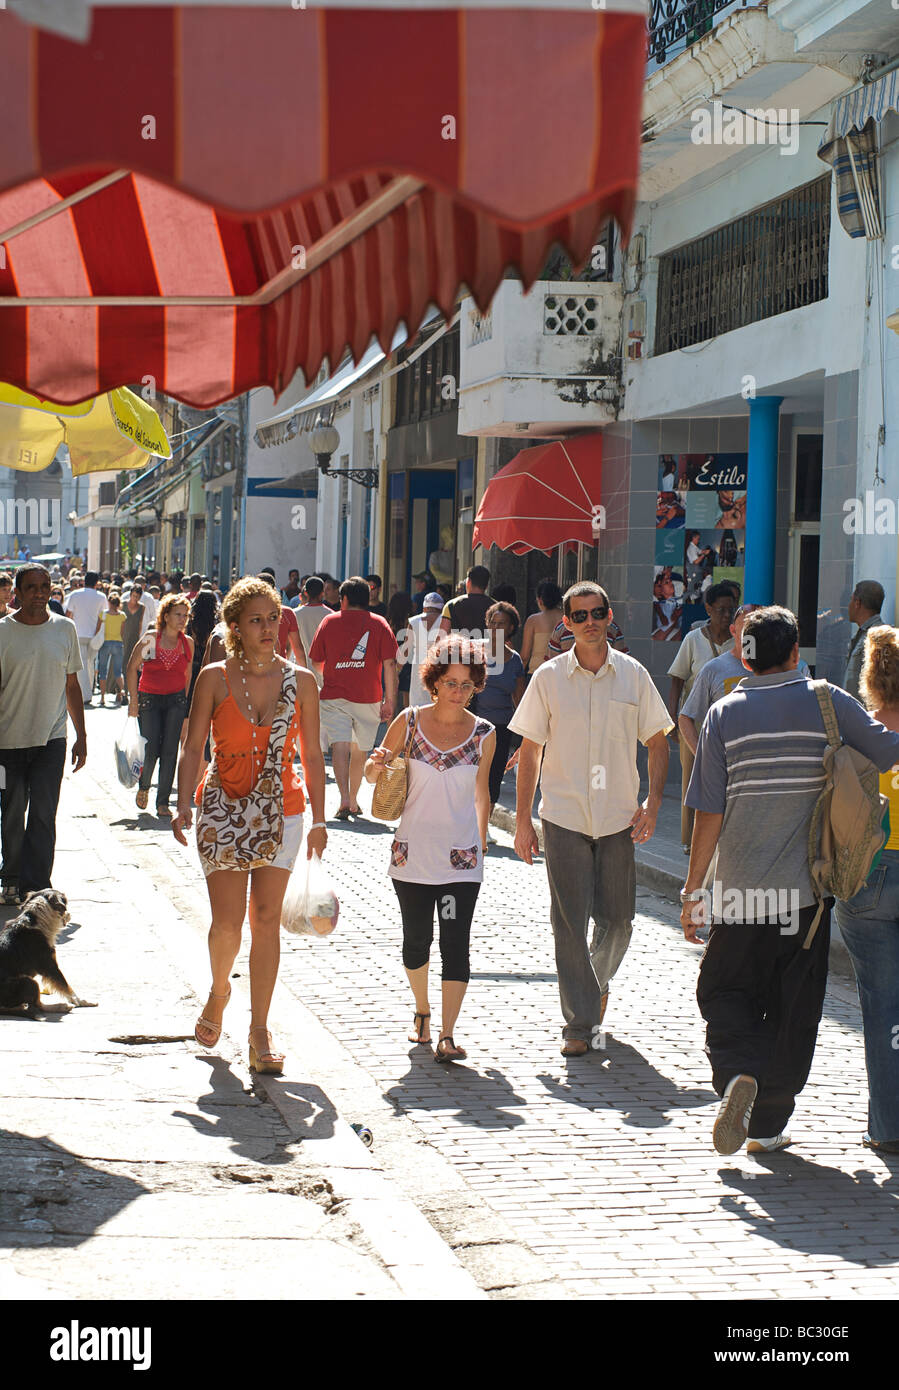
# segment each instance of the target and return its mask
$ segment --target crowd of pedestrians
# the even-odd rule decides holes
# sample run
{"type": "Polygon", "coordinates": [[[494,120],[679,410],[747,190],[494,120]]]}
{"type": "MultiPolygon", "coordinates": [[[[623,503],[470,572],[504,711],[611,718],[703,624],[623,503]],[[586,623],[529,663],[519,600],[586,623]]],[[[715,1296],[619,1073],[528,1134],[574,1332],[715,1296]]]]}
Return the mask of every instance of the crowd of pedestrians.
{"type": "Polygon", "coordinates": [[[284,895],[302,846],[304,808],[312,809],[306,857],[326,851],[325,756],[329,756],[340,796],[334,820],[361,819],[360,782],[377,783],[394,758],[406,760],[406,796],[385,867],[397,894],[404,964],[415,1007],[410,1042],[432,1045],[440,1063],[466,1058],[455,1037],[470,976],[470,936],[489,846],[489,820],[507,770],[516,765],[516,854],[531,866],[538,843],[532,808],[538,788],[566,1058],[598,1046],[614,978],[631,940],[635,905],[635,848],[652,838],[662,803],[673,733],[680,742],[682,791],[681,842],[690,859],[681,896],[684,937],[705,944],[696,989],[719,1107],[712,1138],[718,1152],[773,1152],[790,1143],[787,1125],[811,1066],[826,984],[832,898],[822,894],[809,858],[810,829],[827,779],[825,753],[837,743],[875,764],[890,811],[886,843],[858,894],[836,902],[835,915],[858,976],[870,1094],[867,1145],[899,1153],[899,1052],[894,1021],[899,966],[899,670],[899,634],[881,621],[882,587],[866,580],[854,590],[848,613],[857,630],[847,655],[844,688],[809,680],[794,615],[780,607],[743,604],[736,584],[712,584],[703,594],[707,616],[685,636],[671,665],[667,706],[646,669],[630,655],[606,590],[594,582],[539,585],[536,611],[523,622],[514,591],[491,583],[488,569],[473,565],[458,595],[426,571],[414,578],[415,592],[384,597],[381,576],[289,575],[282,590],[272,568],[239,580],[225,593],[202,574],[51,572],[32,563],[0,579],[0,756],[4,903],[50,884],[68,715],[74,725],[73,768],[87,759],[84,707],[125,700],[147,744],[135,802],[145,811],[157,769],[156,810],[184,845],[196,815],[196,848],[210,898],[210,991],[194,1035],[208,1049],[218,1044],[246,908],[251,925],[249,1062],[255,1070],[281,1072],[285,1060],[267,1026],[279,961],[279,926],[284,895]],[[433,1042],[429,972],[436,916],[442,969],[440,1027],[433,1042]],[[648,749],[648,789],[640,799],[637,744],[648,749]]]}

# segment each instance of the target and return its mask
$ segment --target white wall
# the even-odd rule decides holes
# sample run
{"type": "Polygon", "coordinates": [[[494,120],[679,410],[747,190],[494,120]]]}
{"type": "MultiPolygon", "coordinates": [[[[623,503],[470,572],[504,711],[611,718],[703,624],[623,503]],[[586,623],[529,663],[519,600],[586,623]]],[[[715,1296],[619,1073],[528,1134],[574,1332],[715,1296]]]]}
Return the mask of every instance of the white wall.
{"type": "MultiPolygon", "coordinates": [[[[843,242],[852,244],[862,262],[868,254],[872,301],[866,316],[861,305],[856,312],[865,325],[864,347],[860,358],[857,498],[864,499],[866,491],[872,491],[876,499],[891,498],[893,519],[899,514],[899,336],[884,326],[885,317],[899,308],[899,268],[893,269],[894,254],[899,261],[899,116],[884,124],[884,135],[895,137],[884,149],[880,165],[885,205],[885,240],[867,243],[862,239],[853,242],[841,228],[834,234],[843,242]],[[877,435],[881,421],[885,424],[885,444],[878,452],[877,435]],[[875,464],[878,460],[882,484],[875,484],[875,464]]],[[[894,608],[897,582],[897,538],[895,526],[884,535],[857,533],[854,540],[854,580],[877,578],[885,587],[887,598],[884,612],[899,613],[899,601],[894,608]]]]}
{"type": "MultiPolygon", "coordinates": [[[[289,569],[296,568],[302,575],[315,570],[318,503],[316,497],[249,495],[249,485],[246,505],[245,572],[252,574],[268,564],[275,568],[279,586],[286,584],[289,569]]],[[[259,423],[286,409],[307,394],[306,387],[294,383],[276,402],[271,389],[260,388],[249,393],[249,414],[247,468],[247,480],[269,481],[315,467],[315,460],[302,434],[285,444],[261,450],[254,441],[254,432],[259,423]]],[[[235,556],[239,540],[235,536],[235,556]]]]}
{"type": "MultiPolygon", "coordinates": [[[[377,551],[377,488],[371,492],[371,514],[367,545],[363,545],[366,491],[362,485],[351,480],[348,487],[349,505],[347,559],[338,553],[340,534],[339,508],[341,489],[341,479],[323,476],[319,484],[320,502],[316,563],[318,571],[325,570],[339,579],[372,572],[377,551]]],[[[331,459],[333,468],[366,468],[370,466],[366,449],[366,431],[373,430],[376,449],[380,438],[380,393],[368,402],[359,394],[350,397],[348,408],[337,411],[333,423],[341,440],[331,459]]]]}
{"type": "MultiPolygon", "coordinates": [[[[865,249],[842,231],[832,204],[828,299],[746,326],[704,343],[626,365],[627,390],[623,418],[638,419],[688,411],[710,402],[740,398],[744,377],[752,375],[759,394],[775,385],[816,373],[834,374],[857,370],[862,355],[864,336],[865,249]]],[[[647,271],[638,294],[647,302],[647,333],[643,352],[650,352],[655,336],[658,255],[690,241],[827,172],[827,167],[814,156],[820,132],[817,127],[806,128],[796,157],[783,156],[768,146],[751,157],[743,157],[731,172],[700,190],[683,191],[659,204],[640,204],[634,226],[647,233],[647,271]]]]}

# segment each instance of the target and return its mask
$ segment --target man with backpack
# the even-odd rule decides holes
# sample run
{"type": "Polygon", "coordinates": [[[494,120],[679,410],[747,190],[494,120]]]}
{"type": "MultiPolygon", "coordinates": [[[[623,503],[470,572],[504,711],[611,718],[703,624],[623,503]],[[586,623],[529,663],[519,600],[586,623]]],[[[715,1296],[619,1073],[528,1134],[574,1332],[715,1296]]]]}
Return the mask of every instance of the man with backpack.
{"type": "Polygon", "coordinates": [[[847,895],[840,867],[851,864],[863,882],[883,832],[875,768],[884,772],[899,761],[899,736],[874,720],[854,698],[826,682],[812,682],[798,672],[798,624],[792,612],[773,605],[749,613],[743,627],[742,658],[748,674],[740,686],[711,706],[703,723],[686,801],[696,812],[688,874],[683,890],[681,921],[686,939],[699,943],[698,929],[710,923],[709,941],[700,966],[696,998],[704,1020],[714,1088],[722,1100],[712,1132],[718,1153],[734,1154],[748,1137],[749,1153],[773,1152],[791,1143],[785,1128],[810,1071],[826,987],[832,894],[847,895]],[[848,792],[854,797],[855,815],[843,815],[848,792]],[[834,754],[828,748],[838,734],[845,746],[834,754]]]}

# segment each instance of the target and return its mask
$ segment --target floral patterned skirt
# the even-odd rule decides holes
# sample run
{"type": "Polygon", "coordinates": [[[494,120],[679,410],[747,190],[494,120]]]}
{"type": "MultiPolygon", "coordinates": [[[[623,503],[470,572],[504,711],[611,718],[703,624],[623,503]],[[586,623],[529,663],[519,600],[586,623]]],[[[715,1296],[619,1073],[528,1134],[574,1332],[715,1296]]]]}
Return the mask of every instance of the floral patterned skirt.
{"type": "MultiPolygon", "coordinates": [[[[304,822],[303,813],[290,817],[285,817],[283,823],[283,834],[280,848],[275,856],[266,866],[292,871],[302,845],[304,822]]],[[[200,862],[205,878],[216,872],[247,872],[238,865],[232,870],[224,869],[222,865],[211,864],[200,855],[200,862]]]]}

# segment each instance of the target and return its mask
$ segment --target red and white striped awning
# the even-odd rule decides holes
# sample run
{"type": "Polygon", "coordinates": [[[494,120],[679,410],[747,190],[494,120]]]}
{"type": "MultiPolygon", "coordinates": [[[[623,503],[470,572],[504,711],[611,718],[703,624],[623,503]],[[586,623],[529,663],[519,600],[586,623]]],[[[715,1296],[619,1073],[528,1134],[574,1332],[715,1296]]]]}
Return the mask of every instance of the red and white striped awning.
{"type": "Polygon", "coordinates": [[[335,365],[348,347],[357,360],[375,337],[386,351],[400,320],[413,333],[431,302],[448,314],[463,283],[484,309],[509,265],[530,285],[555,241],[582,263],[608,215],[628,230],[636,194],[646,21],[629,0],[607,0],[602,9],[401,10],[96,6],[87,44],[31,28],[0,9],[0,378],[47,398],[71,403],[151,376],[157,389],[197,406],[211,406],[262,383],[282,391],[299,367],[310,380],[325,357],[335,365]]]}

